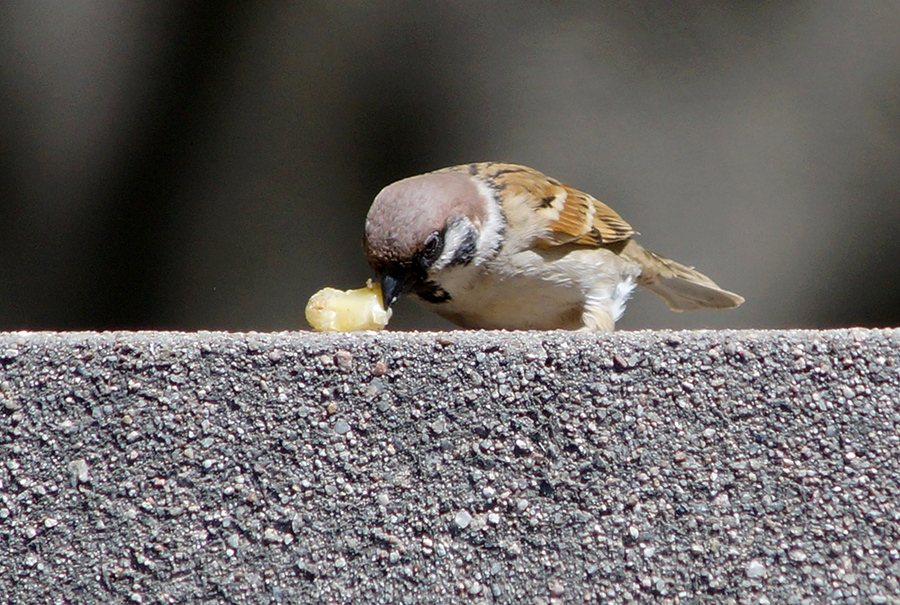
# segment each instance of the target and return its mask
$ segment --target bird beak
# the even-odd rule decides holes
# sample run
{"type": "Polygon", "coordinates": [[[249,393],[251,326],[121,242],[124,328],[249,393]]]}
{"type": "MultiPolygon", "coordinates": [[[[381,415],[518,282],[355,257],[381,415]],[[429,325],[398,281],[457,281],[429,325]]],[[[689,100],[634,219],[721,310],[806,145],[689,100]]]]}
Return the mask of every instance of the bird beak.
{"type": "Polygon", "coordinates": [[[387,309],[395,302],[404,288],[404,278],[390,275],[385,275],[381,277],[382,294],[384,307],[387,309]]]}

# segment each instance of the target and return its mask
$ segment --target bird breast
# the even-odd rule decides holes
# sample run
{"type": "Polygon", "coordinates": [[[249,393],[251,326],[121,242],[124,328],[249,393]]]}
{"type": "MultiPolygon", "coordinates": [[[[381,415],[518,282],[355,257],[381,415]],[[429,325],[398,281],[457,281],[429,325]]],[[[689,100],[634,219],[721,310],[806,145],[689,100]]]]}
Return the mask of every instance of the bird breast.
{"type": "Polygon", "coordinates": [[[429,277],[449,294],[449,299],[439,303],[424,303],[432,310],[462,327],[489,329],[576,329],[582,326],[582,314],[587,300],[600,305],[613,317],[620,317],[640,273],[640,267],[621,258],[610,250],[581,248],[562,253],[558,250],[546,251],[526,250],[498,257],[485,264],[449,267],[429,277]]]}

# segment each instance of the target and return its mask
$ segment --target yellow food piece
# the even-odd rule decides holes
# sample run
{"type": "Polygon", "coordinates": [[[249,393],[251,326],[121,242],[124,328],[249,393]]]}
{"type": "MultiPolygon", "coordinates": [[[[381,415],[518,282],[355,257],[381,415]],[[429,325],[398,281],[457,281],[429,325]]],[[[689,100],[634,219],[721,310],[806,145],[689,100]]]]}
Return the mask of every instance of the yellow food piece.
{"type": "Polygon", "coordinates": [[[381,285],[368,280],[365,288],[343,291],[332,288],[325,288],[312,295],[306,307],[305,314],[308,322],[317,331],[338,331],[381,330],[387,325],[392,311],[383,307],[381,285]]]}

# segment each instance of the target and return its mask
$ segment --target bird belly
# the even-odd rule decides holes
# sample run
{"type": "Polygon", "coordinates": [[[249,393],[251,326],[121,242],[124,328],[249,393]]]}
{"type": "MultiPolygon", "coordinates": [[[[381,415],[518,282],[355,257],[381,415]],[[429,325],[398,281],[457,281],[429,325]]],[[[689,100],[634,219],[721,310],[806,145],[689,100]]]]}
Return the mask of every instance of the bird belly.
{"type": "Polygon", "coordinates": [[[452,298],[444,303],[429,305],[434,311],[456,324],[466,328],[522,330],[576,329],[581,326],[581,317],[583,309],[583,300],[578,291],[570,286],[548,286],[547,282],[538,279],[517,277],[500,280],[486,278],[480,279],[469,287],[448,290],[452,298]]]}
{"type": "Polygon", "coordinates": [[[443,303],[426,303],[429,308],[456,324],[468,328],[524,330],[579,329],[585,325],[583,318],[586,305],[598,305],[614,319],[618,319],[633,288],[639,270],[608,250],[582,249],[553,257],[530,250],[481,266],[453,267],[434,278],[451,297],[443,303]]]}

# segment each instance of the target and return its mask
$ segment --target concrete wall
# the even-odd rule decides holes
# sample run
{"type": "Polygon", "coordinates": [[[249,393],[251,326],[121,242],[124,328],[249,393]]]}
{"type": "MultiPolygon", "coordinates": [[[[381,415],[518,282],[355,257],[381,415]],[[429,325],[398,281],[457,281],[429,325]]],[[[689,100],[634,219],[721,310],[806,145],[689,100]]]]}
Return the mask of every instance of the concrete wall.
{"type": "Polygon", "coordinates": [[[526,602],[900,603],[900,459],[900,331],[849,330],[826,332],[638,332],[613,335],[467,332],[318,335],[307,333],[6,333],[0,342],[0,603],[526,602]]]}

